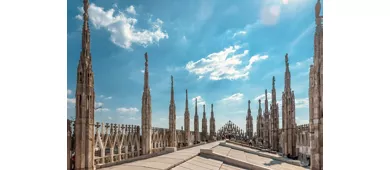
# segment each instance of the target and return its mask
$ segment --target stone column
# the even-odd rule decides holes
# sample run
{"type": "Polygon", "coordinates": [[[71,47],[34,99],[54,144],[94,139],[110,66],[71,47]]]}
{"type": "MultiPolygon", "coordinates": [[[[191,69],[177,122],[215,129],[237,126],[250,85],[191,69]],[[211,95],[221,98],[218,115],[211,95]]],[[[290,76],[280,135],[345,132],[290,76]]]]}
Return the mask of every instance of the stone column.
{"type": "Polygon", "coordinates": [[[200,141],[199,130],[199,117],[197,113],[197,98],[195,98],[195,109],[194,124],[195,138],[195,142],[193,143],[198,143],[200,141]]]}
{"type": "Polygon", "coordinates": [[[209,136],[210,141],[213,141],[216,136],[215,127],[215,121],[213,109],[213,104],[211,104],[211,110],[210,125],[210,138],[209,136]]]}
{"type": "Polygon", "coordinates": [[[190,141],[190,115],[188,107],[188,92],[186,88],[186,100],[185,105],[184,122],[184,126],[185,130],[184,139],[185,141],[184,142],[186,146],[189,146],[191,142],[190,141]]]}
{"type": "Polygon", "coordinates": [[[173,80],[173,76],[171,76],[171,98],[169,108],[169,147],[176,147],[177,140],[176,137],[176,110],[174,98],[174,91],[173,80]]]}
{"type": "Polygon", "coordinates": [[[322,16],[320,16],[321,4],[319,0],[318,0],[315,7],[316,26],[316,30],[314,40],[314,64],[310,68],[309,101],[309,107],[310,119],[309,123],[310,135],[311,167],[312,170],[323,170],[323,31],[322,16]]]}
{"type": "Polygon", "coordinates": [[[152,142],[151,138],[152,132],[152,123],[151,125],[152,117],[151,98],[149,85],[148,82],[148,77],[149,79],[148,72],[148,56],[146,52],[145,55],[145,61],[144,82],[144,89],[142,99],[142,125],[141,123],[142,129],[142,154],[150,154],[152,149],[152,142]]]}
{"type": "Polygon", "coordinates": [[[94,105],[95,101],[94,82],[94,75],[92,69],[92,60],[90,50],[90,36],[88,22],[88,10],[89,4],[88,0],[84,0],[83,28],[82,29],[82,46],[77,72],[76,98],[76,102],[75,106],[76,112],[75,125],[75,170],[92,170],[95,168],[94,161],[94,146],[95,142],[94,125],[94,112],[95,108],[94,105]]]}
{"type": "Polygon", "coordinates": [[[206,141],[207,139],[207,121],[205,109],[205,105],[203,105],[203,111],[202,126],[202,141],[206,141]]]}

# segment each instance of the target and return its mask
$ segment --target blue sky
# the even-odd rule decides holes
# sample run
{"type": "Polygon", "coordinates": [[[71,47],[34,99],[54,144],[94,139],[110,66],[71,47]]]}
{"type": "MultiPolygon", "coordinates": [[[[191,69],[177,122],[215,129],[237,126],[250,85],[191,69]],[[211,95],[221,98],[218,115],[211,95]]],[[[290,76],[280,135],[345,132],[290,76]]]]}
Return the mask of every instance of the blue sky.
{"type": "MultiPolygon", "coordinates": [[[[185,90],[188,89],[191,129],[193,131],[194,102],[194,98],[198,98],[198,115],[202,115],[202,104],[206,103],[206,114],[209,123],[211,105],[213,102],[217,130],[230,119],[244,130],[247,111],[247,101],[251,100],[252,117],[256,119],[258,107],[257,98],[262,98],[262,107],[264,111],[264,98],[265,88],[271,93],[273,75],[276,79],[277,100],[281,109],[281,96],[284,86],[284,74],[285,70],[284,55],[289,52],[292,87],[295,92],[296,102],[296,120],[298,125],[308,123],[308,73],[314,51],[314,7],[317,0],[245,0],[238,2],[223,0],[205,0],[189,1],[167,0],[162,1],[144,0],[90,0],[91,5],[89,9],[91,34],[91,51],[95,78],[96,106],[103,107],[95,112],[95,121],[130,124],[141,124],[141,101],[143,86],[144,52],[148,52],[153,117],[152,122],[155,127],[168,127],[168,117],[170,94],[170,75],[174,75],[175,98],[178,130],[184,124],[185,90]]],[[[74,104],[77,66],[81,49],[82,1],[67,1],[67,87],[68,99],[67,117],[75,116],[74,104]]]]}

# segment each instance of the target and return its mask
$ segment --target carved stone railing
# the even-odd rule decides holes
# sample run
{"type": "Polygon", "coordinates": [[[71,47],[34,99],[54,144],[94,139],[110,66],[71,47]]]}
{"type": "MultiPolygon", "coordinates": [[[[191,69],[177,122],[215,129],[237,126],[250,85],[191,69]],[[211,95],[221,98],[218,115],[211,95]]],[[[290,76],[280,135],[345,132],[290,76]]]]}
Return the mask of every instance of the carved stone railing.
{"type": "MultiPolygon", "coordinates": [[[[140,156],[142,152],[141,151],[140,131],[140,127],[136,125],[131,125],[102,123],[96,122],[94,134],[95,134],[94,155],[94,159],[95,165],[100,166],[108,163],[112,163],[140,156]]],[[[74,121],[70,120],[67,120],[68,144],[67,150],[68,156],[68,169],[71,169],[74,163],[72,160],[72,156],[74,155],[75,144],[74,121]]]]}
{"type": "Polygon", "coordinates": [[[156,153],[160,152],[164,150],[164,148],[168,146],[169,130],[170,129],[162,128],[153,127],[152,130],[152,153],[156,153]]]}
{"type": "MultiPolygon", "coordinates": [[[[93,148],[95,148],[94,153],[94,161],[97,168],[111,166],[119,163],[137,159],[142,156],[148,156],[146,155],[142,155],[142,150],[140,126],[136,125],[130,125],[106,123],[102,123],[96,122],[94,131],[95,137],[95,142],[93,148]]],[[[169,129],[153,127],[152,130],[152,145],[151,154],[158,154],[165,152],[165,148],[168,147],[169,135],[169,129]]],[[[67,120],[67,138],[68,142],[67,151],[67,162],[68,170],[74,165],[74,161],[72,161],[72,155],[74,155],[75,142],[74,125],[74,121],[70,120],[67,120]]],[[[186,147],[183,130],[176,130],[177,140],[177,148],[186,147]]],[[[194,131],[190,132],[191,136],[190,142],[193,144],[194,140],[194,131]]]]}
{"type": "Polygon", "coordinates": [[[107,123],[106,124],[97,122],[95,125],[95,156],[94,161],[95,159],[95,164],[100,164],[111,163],[139,156],[141,155],[140,134],[140,127],[136,125],[111,124],[107,123]]]}

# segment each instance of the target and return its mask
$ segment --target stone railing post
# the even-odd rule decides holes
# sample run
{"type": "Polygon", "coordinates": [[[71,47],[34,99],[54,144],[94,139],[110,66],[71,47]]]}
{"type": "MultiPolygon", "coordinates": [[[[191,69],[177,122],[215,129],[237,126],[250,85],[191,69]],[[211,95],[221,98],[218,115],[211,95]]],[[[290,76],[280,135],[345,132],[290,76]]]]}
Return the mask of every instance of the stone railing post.
{"type": "Polygon", "coordinates": [[[114,144],[111,148],[110,146],[110,156],[111,162],[114,162],[114,144]]]}

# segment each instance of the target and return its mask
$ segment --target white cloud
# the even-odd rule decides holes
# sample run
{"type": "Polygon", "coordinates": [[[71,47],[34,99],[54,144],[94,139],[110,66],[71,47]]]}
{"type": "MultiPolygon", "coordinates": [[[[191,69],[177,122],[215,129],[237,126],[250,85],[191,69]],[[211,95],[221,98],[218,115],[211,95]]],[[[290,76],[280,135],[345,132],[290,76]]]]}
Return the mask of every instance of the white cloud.
{"type": "Polygon", "coordinates": [[[107,108],[106,108],[100,108],[95,111],[97,112],[107,112],[111,110],[107,108]]]}
{"type": "Polygon", "coordinates": [[[74,104],[75,104],[76,101],[75,98],[67,98],[67,103],[74,104]]]}
{"type": "Polygon", "coordinates": [[[130,5],[132,6],[129,6],[126,10],[127,12],[131,14],[136,15],[136,12],[134,6],[130,5]]]}
{"type": "Polygon", "coordinates": [[[143,68],[141,71],[140,69],[141,73],[143,73],[145,72],[143,68]]]}
{"type": "Polygon", "coordinates": [[[200,105],[205,105],[206,103],[204,99],[200,96],[196,96],[198,97],[192,98],[192,103],[194,107],[195,105],[195,101],[197,98],[197,103],[198,107],[200,105]]]}
{"type": "MultiPolygon", "coordinates": [[[[137,20],[136,18],[128,17],[123,13],[119,11],[120,14],[114,15],[115,10],[112,8],[105,11],[103,7],[99,7],[92,3],[89,8],[89,18],[95,28],[98,29],[102,28],[107,30],[111,34],[110,39],[113,43],[123,48],[130,49],[133,43],[141,45],[147,47],[148,45],[158,43],[162,39],[168,39],[168,34],[162,31],[161,28],[163,24],[163,21],[157,18],[154,22],[149,21],[152,27],[150,30],[147,30],[136,28],[135,27],[137,20]]],[[[82,20],[81,13],[75,18],[82,20]]],[[[80,7],[79,9],[82,14],[83,12],[83,8],[80,7]]]]}
{"type": "Polygon", "coordinates": [[[233,38],[239,35],[243,35],[243,36],[247,34],[247,32],[245,31],[239,31],[233,34],[233,38]]]}
{"type": "Polygon", "coordinates": [[[169,72],[175,72],[180,71],[186,68],[182,67],[179,67],[169,66],[165,68],[167,69],[166,70],[169,72]]]}
{"type": "Polygon", "coordinates": [[[67,93],[69,96],[72,92],[73,91],[68,89],[67,92],[67,93]]]}
{"type": "Polygon", "coordinates": [[[245,50],[241,53],[236,54],[237,50],[241,49],[241,47],[237,45],[235,46],[231,46],[219,52],[210,54],[206,57],[199,60],[195,62],[191,61],[187,63],[186,68],[190,73],[193,73],[199,76],[199,79],[204,76],[209,75],[209,80],[216,80],[227,79],[231,80],[242,79],[248,79],[249,71],[254,63],[258,61],[267,59],[268,56],[255,55],[250,58],[249,62],[247,66],[240,68],[236,67],[242,65],[242,58],[248,55],[249,50],[245,50]]]}
{"type": "Polygon", "coordinates": [[[109,120],[112,120],[112,117],[108,117],[109,120]]]}
{"type": "Polygon", "coordinates": [[[242,100],[244,95],[241,93],[236,93],[228,97],[222,99],[222,101],[237,101],[242,100]]]}
{"type": "Polygon", "coordinates": [[[308,108],[309,104],[309,99],[307,98],[303,98],[301,99],[295,99],[295,108],[308,108]]]}
{"type": "Polygon", "coordinates": [[[136,108],[131,108],[133,107],[127,108],[121,107],[123,108],[117,108],[116,111],[120,113],[125,113],[134,114],[138,112],[139,110],[136,108]]]}
{"type": "Polygon", "coordinates": [[[313,62],[313,58],[311,57],[302,61],[297,62],[289,68],[292,70],[300,69],[304,68],[308,68],[306,69],[310,70],[310,66],[313,62]]]}
{"type": "MultiPolygon", "coordinates": [[[[260,20],[257,20],[253,23],[245,25],[245,27],[241,30],[235,31],[235,32],[232,37],[233,38],[234,38],[240,35],[240,36],[244,36],[251,32],[253,30],[261,26],[261,24],[260,20]]],[[[228,30],[227,34],[228,33],[230,34],[232,31],[233,30],[228,30]]]]}
{"type": "Polygon", "coordinates": [[[128,119],[133,120],[139,120],[141,118],[137,117],[131,117],[128,119]]]}
{"type": "Polygon", "coordinates": [[[103,105],[103,103],[101,102],[95,102],[95,108],[102,107],[103,105]]]}
{"type": "Polygon", "coordinates": [[[103,96],[105,95],[101,95],[98,97],[105,99],[105,100],[109,99],[113,99],[112,98],[111,96],[107,97],[103,96]]]}
{"type": "MultiPolygon", "coordinates": [[[[289,67],[290,71],[298,70],[306,68],[308,71],[310,68],[310,66],[313,62],[313,58],[311,57],[304,60],[300,61],[299,61],[295,63],[290,65],[289,67]]],[[[284,73],[285,71],[285,66],[282,67],[284,68],[278,68],[268,72],[267,74],[263,76],[263,80],[270,77],[280,75],[284,73]]],[[[302,75],[296,74],[292,75],[292,77],[295,77],[304,76],[310,72],[307,71],[301,74],[302,75]]],[[[284,55],[283,57],[283,62],[284,60],[284,55]]]]}
{"type": "MultiPolygon", "coordinates": [[[[265,94],[262,94],[260,95],[254,98],[256,99],[253,100],[258,101],[260,99],[262,102],[262,104],[265,100],[265,94]]],[[[267,98],[269,103],[272,99],[272,93],[267,93],[267,98]]]]}

